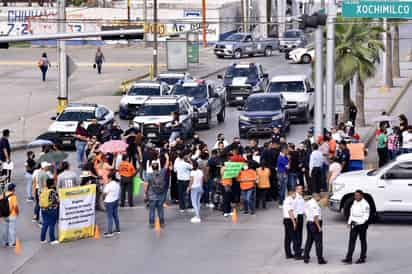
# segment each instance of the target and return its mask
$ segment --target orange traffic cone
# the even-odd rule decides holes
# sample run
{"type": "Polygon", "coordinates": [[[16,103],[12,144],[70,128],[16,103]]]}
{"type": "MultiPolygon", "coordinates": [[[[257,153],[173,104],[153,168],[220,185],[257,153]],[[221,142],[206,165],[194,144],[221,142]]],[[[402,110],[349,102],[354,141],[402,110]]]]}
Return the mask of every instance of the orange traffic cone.
{"type": "Polygon", "coordinates": [[[21,250],[21,246],[20,241],[17,237],[15,245],[15,249],[14,251],[16,255],[19,255],[21,250]]]}
{"type": "Polygon", "coordinates": [[[238,209],[234,208],[232,214],[232,221],[233,223],[237,223],[238,219],[237,210],[238,209]]]}
{"type": "Polygon", "coordinates": [[[158,217],[157,217],[155,221],[155,223],[154,230],[158,232],[161,230],[160,221],[158,217]]]}
{"type": "Polygon", "coordinates": [[[98,225],[95,225],[95,229],[94,238],[95,240],[99,240],[100,238],[100,233],[98,225]]]}

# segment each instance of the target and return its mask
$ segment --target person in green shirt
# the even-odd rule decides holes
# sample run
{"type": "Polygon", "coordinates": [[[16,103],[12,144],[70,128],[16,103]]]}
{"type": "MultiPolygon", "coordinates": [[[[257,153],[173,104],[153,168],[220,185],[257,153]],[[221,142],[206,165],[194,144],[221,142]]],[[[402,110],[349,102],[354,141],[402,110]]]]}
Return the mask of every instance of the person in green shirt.
{"type": "Polygon", "coordinates": [[[386,164],[388,160],[388,154],[387,141],[388,141],[386,128],[381,128],[380,133],[377,137],[377,150],[379,159],[378,166],[380,167],[386,164]]]}

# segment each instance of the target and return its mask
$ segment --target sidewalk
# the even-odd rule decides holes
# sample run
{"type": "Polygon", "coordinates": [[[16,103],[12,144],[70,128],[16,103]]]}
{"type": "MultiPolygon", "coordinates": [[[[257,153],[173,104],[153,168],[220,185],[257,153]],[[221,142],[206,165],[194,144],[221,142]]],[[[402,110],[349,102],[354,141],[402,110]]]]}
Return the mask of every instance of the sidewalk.
{"type": "MultiPolygon", "coordinates": [[[[389,115],[391,115],[393,110],[403,95],[412,83],[412,62],[403,61],[400,65],[401,78],[394,78],[394,87],[389,89],[382,88],[381,78],[377,76],[370,86],[366,88],[365,97],[365,118],[367,127],[357,128],[358,133],[359,131],[366,148],[373,141],[376,128],[376,122],[372,122],[373,118],[379,115],[384,111],[389,115]]],[[[397,112],[392,115],[399,115],[397,112]]]]}
{"type": "MultiPolygon", "coordinates": [[[[38,68],[30,65],[35,63],[28,59],[44,49],[30,49],[10,51],[16,56],[8,56],[0,62],[0,85],[4,88],[4,92],[0,95],[0,109],[2,109],[2,117],[0,117],[0,129],[9,128],[12,132],[12,145],[14,149],[25,147],[31,141],[46,131],[51,122],[50,117],[55,116],[55,110],[57,90],[57,68],[53,68],[50,72],[48,82],[40,83],[38,68]]],[[[100,103],[117,112],[120,96],[112,96],[119,88],[122,81],[147,74],[147,65],[151,60],[151,48],[134,48],[139,53],[133,52],[133,48],[120,49],[115,47],[104,49],[111,57],[112,63],[104,64],[103,75],[98,75],[83,61],[90,58],[90,48],[70,49],[76,61],[81,64],[71,80],[71,92],[70,97],[72,102],[79,102],[100,103]],[[133,63],[133,60],[138,60],[142,63],[133,63]],[[130,62],[126,62],[129,55],[130,62]],[[121,56],[122,52],[127,56],[121,56]]],[[[214,57],[212,50],[208,49],[200,49],[200,57],[199,64],[190,64],[189,72],[197,78],[205,78],[222,71],[233,61],[229,59],[219,60],[214,57]],[[217,60],[212,62],[209,60],[217,60]]],[[[165,70],[165,53],[162,48],[159,53],[159,68],[160,72],[165,70]]],[[[56,64],[54,52],[50,56],[52,64],[56,64]]]]}

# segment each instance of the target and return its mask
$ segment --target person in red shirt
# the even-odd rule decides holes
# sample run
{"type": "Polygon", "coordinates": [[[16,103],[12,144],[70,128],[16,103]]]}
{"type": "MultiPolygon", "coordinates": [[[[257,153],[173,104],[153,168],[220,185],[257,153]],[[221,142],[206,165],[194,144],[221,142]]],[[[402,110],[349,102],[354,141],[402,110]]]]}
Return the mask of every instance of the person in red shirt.
{"type": "Polygon", "coordinates": [[[129,159],[128,155],[123,155],[122,160],[123,161],[119,164],[118,171],[118,172],[120,176],[121,196],[120,207],[124,207],[125,205],[126,192],[128,192],[128,203],[130,207],[133,207],[133,178],[136,174],[136,170],[134,166],[129,160],[129,159]]]}
{"type": "MultiPolygon", "coordinates": [[[[231,187],[232,193],[232,202],[237,205],[238,207],[240,203],[241,191],[239,181],[237,181],[235,177],[233,180],[233,183],[231,187]]],[[[245,160],[241,154],[240,153],[238,148],[234,148],[231,150],[231,154],[233,154],[229,157],[229,161],[232,162],[245,162],[245,160]]]]}
{"type": "Polygon", "coordinates": [[[255,170],[249,168],[247,163],[245,163],[243,167],[243,169],[239,174],[237,178],[237,179],[240,183],[240,187],[242,192],[242,194],[244,201],[244,214],[248,214],[250,210],[250,214],[255,214],[255,201],[254,197],[255,187],[257,180],[257,174],[255,170]]]}

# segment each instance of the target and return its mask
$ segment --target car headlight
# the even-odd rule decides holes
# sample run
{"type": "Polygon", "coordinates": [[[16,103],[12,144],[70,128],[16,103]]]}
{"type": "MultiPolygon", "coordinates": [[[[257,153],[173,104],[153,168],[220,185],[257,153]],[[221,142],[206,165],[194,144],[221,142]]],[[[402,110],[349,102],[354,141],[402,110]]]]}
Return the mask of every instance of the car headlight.
{"type": "Polygon", "coordinates": [[[272,120],[278,120],[283,118],[282,115],[283,114],[280,114],[272,116],[272,120]]]}
{"type": "Polygon", "coordinates": [[[333,181],[332,187],[332,191],[335,193],[341,191],[345,186],[345,184],[341,183],[339,183],[335,181],[334,183],[333,181]]]}
{"type": "Polygon", "coordinates": [[[233,45],[226,45],[225,48],[231,50],[233,49],[233,45]]]}
{"type": "Polygon", "coordinates": [[[301,101],[303,102],[297,102],[297,106],[300,107],[306,107],[307,106],[307,102],[301,101]]]}
{"type": "Polygon", "coordinates": [[[127,105],[128,104],[124,102],[120,102],[120,107],[126,107],[127,105]]]}
{"type": "Polygon", "coordinates": [[[242,115],[240,115],[239,118],[239,120],[246,121],[250,121],[250,118],[246,116],[242,115]]]}
{"type": "Polygon", "coordinates": [[[198,112],[201,113],[207,113],[208,111],[207,104],[203,105],[202,106],[198,108],[198,112]]]}

